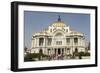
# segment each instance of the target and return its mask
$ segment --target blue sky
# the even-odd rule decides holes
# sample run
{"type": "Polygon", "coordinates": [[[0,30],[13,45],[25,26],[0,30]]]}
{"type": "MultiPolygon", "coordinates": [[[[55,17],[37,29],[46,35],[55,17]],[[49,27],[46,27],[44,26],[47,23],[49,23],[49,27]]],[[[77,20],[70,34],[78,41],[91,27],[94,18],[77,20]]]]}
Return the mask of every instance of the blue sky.
{"type": "Polygon", "coordinates": [[[55,21],[57,21],[58,17],[59,14],[60,16],[62,21],[66,22],[64,23],[70,26],[70,28],[74,30],[85,34],[86,40],[88,40],[89,42],[90,38],[90,14],[83,14],[79,13],[81,14],[77,13],[62,13],[58,12],[60,13],[56,12],[58,13],[54,12],[43,12],[29,11],[24,11],[24,46],[27,46],[25,47],[31,48],[31,41],[32,35],[36,32],[38,32],[45,28],[49,28],[47,27],[55,21]]]}

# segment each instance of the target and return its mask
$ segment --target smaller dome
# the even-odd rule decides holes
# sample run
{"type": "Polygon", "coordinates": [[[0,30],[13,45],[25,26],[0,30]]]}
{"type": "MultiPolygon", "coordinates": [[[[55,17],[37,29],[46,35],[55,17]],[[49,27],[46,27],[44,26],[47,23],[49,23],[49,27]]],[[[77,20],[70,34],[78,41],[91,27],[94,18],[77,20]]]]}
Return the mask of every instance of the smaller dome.
{"type": "Polygon", "coordinates": [[[52,26],[55,27],[65,27],[67,25],[63,22],[61,21],[57,21],[53,23],[52,26]]]}
{"type": "Polygon", "coordinates": [[[53,27],[65,27],[66,25],[63,21],[62,22],[60,17],[59,15],[58,21],[57,21],[53,23],[52,24],[53,27]]]}

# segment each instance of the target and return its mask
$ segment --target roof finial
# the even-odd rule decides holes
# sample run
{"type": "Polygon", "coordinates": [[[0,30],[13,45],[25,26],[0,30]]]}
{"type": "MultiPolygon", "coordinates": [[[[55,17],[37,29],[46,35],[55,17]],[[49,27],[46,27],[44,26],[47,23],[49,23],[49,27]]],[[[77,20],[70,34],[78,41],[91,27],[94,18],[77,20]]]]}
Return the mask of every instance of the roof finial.
{"type": "Polygon", "coordinates": [[[61,21],[60,15],[58,15],[58,21],[61,21]]]}

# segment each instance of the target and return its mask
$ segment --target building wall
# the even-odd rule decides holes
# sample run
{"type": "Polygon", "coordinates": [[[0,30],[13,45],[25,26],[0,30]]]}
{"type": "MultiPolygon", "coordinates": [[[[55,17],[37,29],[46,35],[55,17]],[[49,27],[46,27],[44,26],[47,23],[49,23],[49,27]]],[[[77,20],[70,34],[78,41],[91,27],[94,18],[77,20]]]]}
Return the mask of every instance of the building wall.
{"type": "MultiPolygon", "coordinates": [[[[32,48],[31,52],[34,53],[39,53],[39,50],[42,49],[44,54],[48,54],[49,53],[48,51],[49,48],[52,52],[50,52],[52,54],[53,54],[55,50],[53,49],[58,48],[65,48],[63,49],[65,54],[68,52],[66,51],[69,47],[70,51],[70,55],[71,54],[75,51],[76,47],[79,53],[80,52],[82,51],[85,52],[85,40],[83,34],[77,32],[71,31],[68,25],[63,27],[56,27],[54,26],[55,24],[54,22],[53,26],[50,26],[49,27],[47,31],[43,31],[41,35],[41,33],[38,33],[38,35],[33,35],[32,40],[32,48]],[[51,38],[52,39],[51,44],[52,45],[48,45],[48,38],[51,38]],[[43,41],[43,45],[38,44],[40,43],[40,39],[41,37],[43,41]],[[75,45],[75,38],[78,38],[78,41],[75,45]],[[66,41],[69,40],[67,38],[71,39],[69,41],[69,43],[66,41]]],[[[65,24],[64,24],[60,22],[62,26],[63,25],[67,25],[65,24]]],[[[55,25],[57,26],[57,24],[55,25]]]]}
{"type": "MultiPolygon", "coordinates": [[[[70,49],[71,53],[70,51],[71,55],[74,50],[75,52],[75,48],[77,48],[79,53],[80,52],[82,51],[85,52],[85,43],[83,39],[81,38],[78,39],[78,43],[76,45],[74,42],[74,36],[70,38],[70,43],[68,43],[70,44],[66,43],[66,37],[62,36],[64,37],[52,37],[52,40],[51,45],[46,44],[49,42],[47,42],[47,38],[45,37],[44,36],[44,41],[43,46],[39,46],[39,37],[33,38],[36,40],[32,40],[32,48],[31,53],[39,53],[39,50],[42,49],[43,51],[43,53],[47,54],[48,53],[48,49],[52,49],[53,51],[53,48],[62,48],[60,47],[65,48],[70,48],[71,50],[70,49]],[[61,45],[57,45],[57,41],[62,41],[62,44],[61,45]]],[[[69,38],[69,37],[68,36],[68,38],[69,38]]],[[[53,53],[53,52],[52,51],[52,53],[53,53]]]]}

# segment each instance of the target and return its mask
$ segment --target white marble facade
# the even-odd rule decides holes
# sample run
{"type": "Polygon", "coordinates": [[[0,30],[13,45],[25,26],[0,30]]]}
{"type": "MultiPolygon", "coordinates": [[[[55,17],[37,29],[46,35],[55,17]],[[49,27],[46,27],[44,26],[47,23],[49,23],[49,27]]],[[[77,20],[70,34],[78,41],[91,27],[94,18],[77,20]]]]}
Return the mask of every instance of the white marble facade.
{"type": "Polygon", "coordinates": [[[58,20],[54,22],[51,24],[50,25],[48,28],[43,30],[43,31],[33,34],[32,39],[31,53],[39,53],[40,51],[44,54],[49,55],[54,55],[54,54],[58,55],[63,54],[63,55],[67,55],[71,54],[72,56],[73,52],[77,51],[78,52],[85,52],[85,49],[86,47],[84,34],[70,29],[70,27],[61,20],[60,15],[58,19],[58,20]]]}

